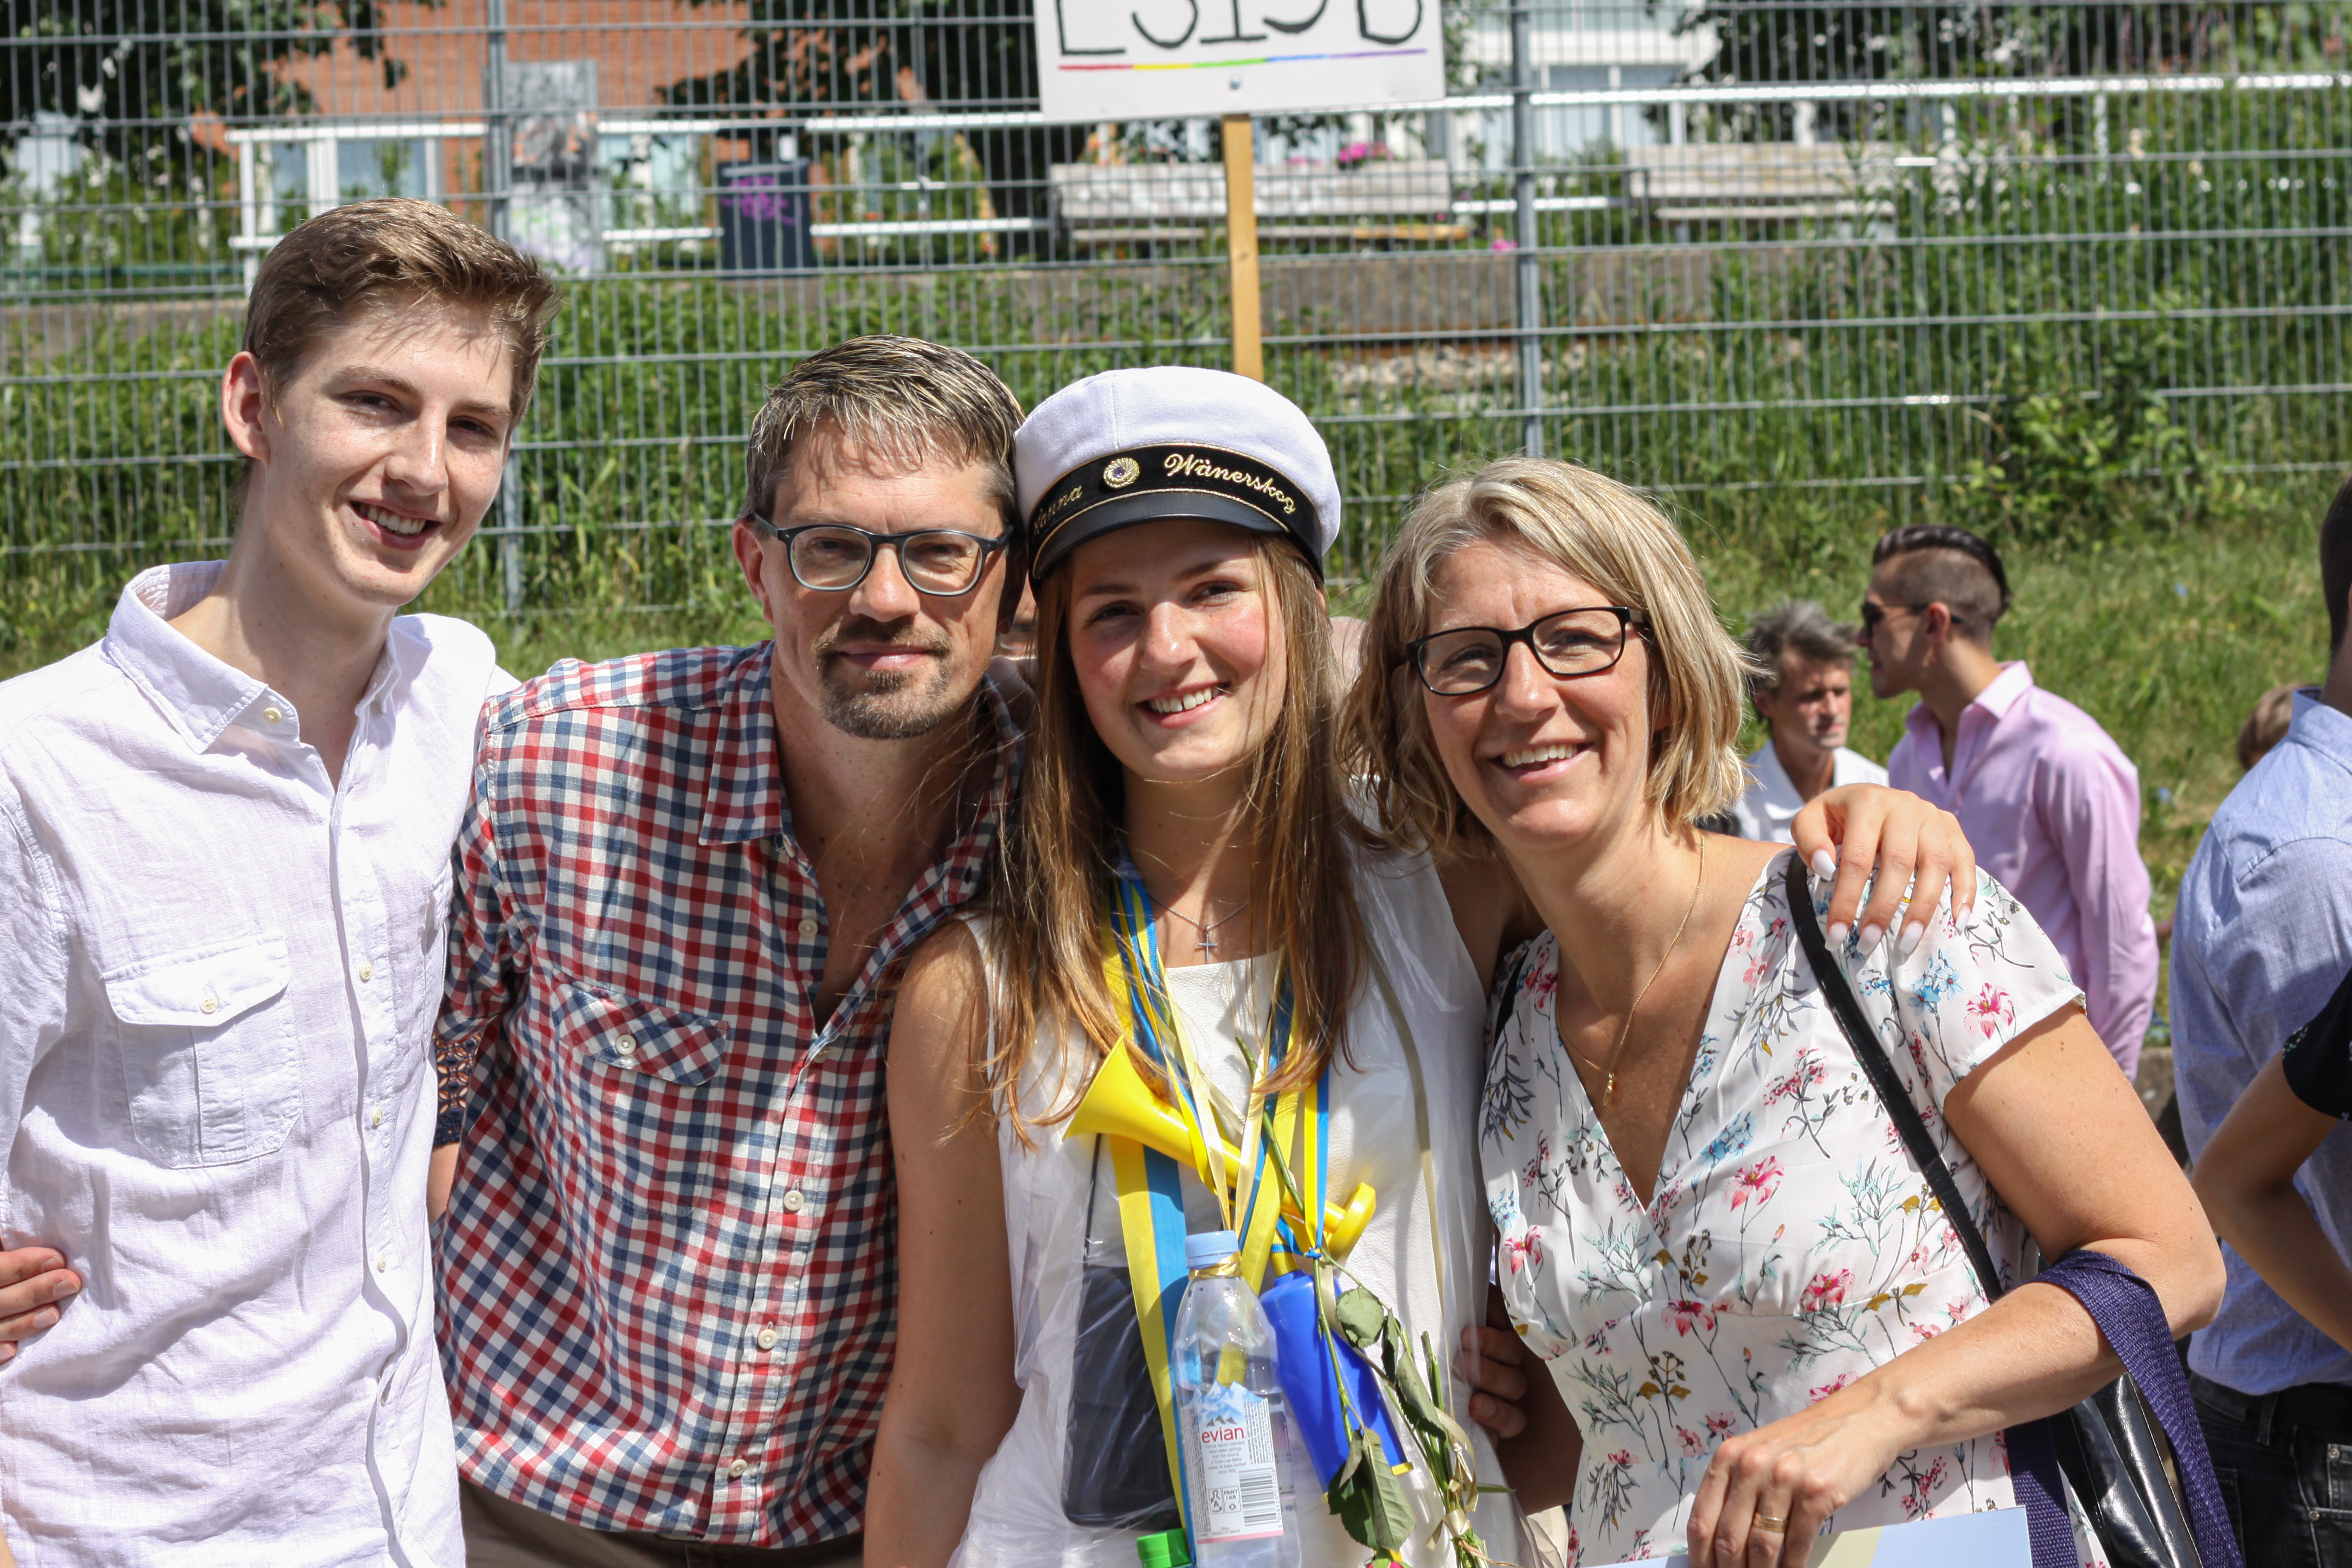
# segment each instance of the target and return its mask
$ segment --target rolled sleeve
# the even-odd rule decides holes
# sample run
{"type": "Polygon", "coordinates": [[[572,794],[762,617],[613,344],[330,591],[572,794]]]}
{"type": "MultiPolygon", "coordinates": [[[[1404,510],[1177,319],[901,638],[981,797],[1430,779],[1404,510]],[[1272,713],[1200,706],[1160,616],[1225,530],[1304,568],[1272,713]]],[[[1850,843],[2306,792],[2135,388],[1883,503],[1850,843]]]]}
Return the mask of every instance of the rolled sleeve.
{"type": "Polygon", "coordinates": [[[2074,900],[2082,970],[2075,978],[2084,991],[2088,1019],[2127,1077],[2135,1072],[2154,1009],[2159,952],[2149,910],[2150,881],[2139,852],[2140,799],[2136,768],[2106,746],[2069,747],[2053,756],[2043,774],[2045,823],[2065,862],[2074,900]]]}
{"type": "Polygon", "coordinates": [[[499,1034],[520,992],[501,879],[491,770],[487,752],[478,765],[472,794],[453,850],[452,906],[450,912],[446,995],[433,1041],[439,1094],[436,1146],[458,1142],[470,1101],[475,1064],[488,1043],[499,1034]]]}

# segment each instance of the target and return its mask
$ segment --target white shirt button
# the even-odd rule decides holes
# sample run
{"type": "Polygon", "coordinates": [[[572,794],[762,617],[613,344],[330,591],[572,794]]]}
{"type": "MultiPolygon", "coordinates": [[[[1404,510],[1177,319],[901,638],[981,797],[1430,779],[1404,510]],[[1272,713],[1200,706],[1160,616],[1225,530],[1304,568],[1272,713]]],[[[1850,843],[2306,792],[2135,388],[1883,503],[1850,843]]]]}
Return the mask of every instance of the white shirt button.
{"type": "Polygon", "coordinates": [[[363,961],[360,966],[358,972],[360,980],[364,983],[372,981],[373,970],[372,962],[363,961]]]}
{"type": "Polygon", "coordinates": [[[381,1107],[377,1107],[371,1113],[369,1124],[372,1128],[380,1128],[383,1124],[384,1118],[383,1111],[381,1107]]]}
{"type": "Polygon", "coordinates": [[[730,1479],[740,1479],[747,1473],[750,1468],[747,1460],[738,1458],[728,1468],[727,1473],[730,1479]]]}
{"type": "Polygon", "coordinates": [[[806,1200],[803,1191],[796,1189],[788,1190],[783,1198],[783,1205],[788,1212],[798,1213],[804,1207],[806,1200]]]}
{"type": "Polygon", "coordinates": [[[639,1047],[635,1037],[624,1034],[615,1039],[614,1047],[616,1053],[625,1058],[634,1056],[639,1047]]]}
{"type": "Polygon", "coordinates": [[[812,939],[817,935],[821,924],[814,917],[803,917],[798,923],[797,929],[799,936],[803,939],[812,939]]]}
{"type": "Polygon", "coordinates": [[[389,1262],[388,1255],[380,1255],[375,1262],[375,1268],[378,1272],[383,1272],[388,1269],[389,1262]]]}
{"type": "Polygon", "coordinates": [[[206,995],[200,1004],[200,1011],[204,1014],[209,1016],[217,1011],[219,1005],[216,999],[206,995]]]}
{"type": "Polygon", "coordinates": [[[757,1342],[761,1351],[772,1350],[779,1342],[780,1336],[777,1331],[772,1326],[761,1328],[757,1336],[757,1342]]]}
{"type": "Polygon", "coordinates": [[[262,716],[266,723],[274,725],[281,722],[284,717],[283,711],[275,705],[264,708],[262,716]]]}

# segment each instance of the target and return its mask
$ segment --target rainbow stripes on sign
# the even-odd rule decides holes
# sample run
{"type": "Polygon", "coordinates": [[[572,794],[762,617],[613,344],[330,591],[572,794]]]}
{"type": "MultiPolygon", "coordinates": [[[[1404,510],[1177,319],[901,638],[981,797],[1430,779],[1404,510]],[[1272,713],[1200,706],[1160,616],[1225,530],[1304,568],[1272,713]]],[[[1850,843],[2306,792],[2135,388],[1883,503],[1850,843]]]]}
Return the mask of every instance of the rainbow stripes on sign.
{"type": "Polygon", "coordinates": [[[1423,56],[1431,52],[1423,47],[1357,51],[1330,51],[1179,62],[1148,62],[1060,63],[1055,69],[1067,72],[1205,70],[1329,60],[1349,60],[1423,56]]]}

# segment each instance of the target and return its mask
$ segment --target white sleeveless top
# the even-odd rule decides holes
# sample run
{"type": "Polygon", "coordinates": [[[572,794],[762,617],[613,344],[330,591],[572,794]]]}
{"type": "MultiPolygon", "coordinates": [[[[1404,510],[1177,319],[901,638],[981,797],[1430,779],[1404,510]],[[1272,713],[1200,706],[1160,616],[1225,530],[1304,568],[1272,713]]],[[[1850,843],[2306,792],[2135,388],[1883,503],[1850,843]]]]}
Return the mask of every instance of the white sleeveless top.
{"type": "MultiPolygon", "coordinates": [[[[1452,1368],[1464,1328],[1484,1321],[1489,1236],[1478,1165],[1476,1119],[1482,1083],[1484,997],[1437,878],[1424,857],[1361,856],[1357,863],[1360,895],[1373,951],[1389,978],[1418,1056],[1436,1206],[1423,1175],[1413,1067],[1379,986],[1369,975],[1349,1017],[1349,1065],[1333,1065],[1328,1191],[1339,1202],[1362,1181],[1378,1193],[1376,1212],[1346,1266],[1391,1308],[1416,1345],[1426,1332],[1452,1382],[1452,1412],[1475,1440],[1480,1482],[1502,1480],[1485,1433],[1467,1418],[1468,1392],[1452,1368]]],[[[1029,1129],[1034,1147],[1024,1149],[998,1107],[1022,1404],[1013,1427],[982,1472],[953,1568],[1134,1568],[1136,1533],[1072,1524],[1062,1510],[1070,1394],[1091,1192],[1095,1249],[1120,1245],[1107,1158],[1098,1184],[1092,1183],[1095,1138],[1063,1139],[1060,1125],[1029,1129]]],[[[1262,957],[1169,971],[1169,990],[1203,1069],[1236,1103],[1246,1085],[1237,1033],[1260,1041],[1271,963],[1262,957]]],[[[1351,1568],[1370,1556],[1328,1512],[1303,1446],[1293,1440],[1293,1474],[1307,1568],[1351,1568]]],[[[1452,1568],[1433,1487],[1413,1451],[1414,1470],[1401,1479],[1421,1523],[1404,1554],[1414,1568],[1452,1568]]],[[[1489,1552],[1501,1561],[1527,1563],[1519,1510],[1506,1493],[1483,1498],[1474,1519],[1489,1552]]],[[[1065,1074],[1087,1057],[1066,1049],[1034,1064],[1023,1081],[1023,1105],[1034,1117],[1065,1106],[1073,1085],[1065,1074]]],[[[1218,1228],[1215,1202],[1187,1170],[1183,1174],[1191,1229],[1218,1228]]],[[[971,922],[992,973],[1004,959],[982,918],[971,922]]]]}

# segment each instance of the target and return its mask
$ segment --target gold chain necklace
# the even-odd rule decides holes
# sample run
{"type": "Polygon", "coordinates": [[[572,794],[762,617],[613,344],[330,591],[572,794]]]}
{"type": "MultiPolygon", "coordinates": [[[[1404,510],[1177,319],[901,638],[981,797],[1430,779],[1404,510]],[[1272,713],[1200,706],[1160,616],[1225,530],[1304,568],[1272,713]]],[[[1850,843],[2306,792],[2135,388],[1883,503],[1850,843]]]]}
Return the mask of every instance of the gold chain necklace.
{"type": "Polygon", "coordinates": [[[1706,834],[1700,833],[1698,870],[1691,900],[1664,953],[1629,1008],[1605,1069],[1598,1062],[1585,1061],[1584,1065],[1592,1070],[1605,1072],[1605,1081],[1598,1113],[1605,1116],[1612,1107],[1618,1076],[1617,1068],[1638,1008],[1673,955],[1696,908],[1704,883],[1706,834]]]}

